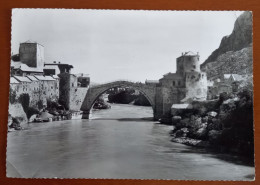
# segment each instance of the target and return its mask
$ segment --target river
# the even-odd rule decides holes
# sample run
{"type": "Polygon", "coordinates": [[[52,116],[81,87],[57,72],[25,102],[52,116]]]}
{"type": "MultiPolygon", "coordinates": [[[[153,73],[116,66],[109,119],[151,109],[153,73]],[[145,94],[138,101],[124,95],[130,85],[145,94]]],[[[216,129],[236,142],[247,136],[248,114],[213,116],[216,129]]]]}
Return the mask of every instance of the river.
{"type": "Polygon", "coordinates": [[[212,153],[204,149],[200,149],[172,142],[169,133],[173,127],[162,125],[148,119],[146,119],[152,116],[152,111],[151,107],[112,104],[112,108],[108,110],[93,111],[90,120],[72,120],[42,123],[30,123],[29,128],[25,130],[8,133],[7,160],[7,177],[45,178],[98,178],[121,179],[158,179],[213,180],[251,180],[254,176],[254,167],[244,164],[242,160],[238,157],[225,154],[212,153]]]}

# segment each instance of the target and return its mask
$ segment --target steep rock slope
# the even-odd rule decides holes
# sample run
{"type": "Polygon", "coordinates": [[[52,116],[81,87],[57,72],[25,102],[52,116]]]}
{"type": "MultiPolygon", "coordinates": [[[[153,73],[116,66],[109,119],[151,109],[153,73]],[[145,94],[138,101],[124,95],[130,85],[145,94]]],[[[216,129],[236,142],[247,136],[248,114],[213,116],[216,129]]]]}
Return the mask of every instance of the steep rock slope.
{"type": "MultiPolygon", "coordinates": [[[[202,70],[207,71],[209,78],[214,77],[219,68],[226,69],[228,68],[230,70],[225,70],[225,73],[235,73],[242,74],[252,72],[250,66],[252,67],[252,12],[245,12],[239,16],[236,21],[232,33],[228,36],[223,37],[219,48],[214,51],[201,66],[202,70]],[[234,69],[238,65],[246,66],[239,69],[234,69]]],[[[219,74],[221,76],[221,70],[219,74]]]]}

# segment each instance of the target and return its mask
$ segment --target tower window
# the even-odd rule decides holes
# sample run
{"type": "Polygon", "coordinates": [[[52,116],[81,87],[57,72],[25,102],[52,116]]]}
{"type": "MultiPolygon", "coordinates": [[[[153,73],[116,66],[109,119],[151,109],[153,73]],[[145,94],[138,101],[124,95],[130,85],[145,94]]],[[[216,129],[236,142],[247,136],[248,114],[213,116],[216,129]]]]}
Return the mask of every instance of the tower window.
{"type": "Polygon", "coordinates": [[[173,81],[173,86],[175,86],[175,81],[173,81]]]}
{"type": "Polygon", "coordinates": [[[181,81],[178,81],[178,86],[181,86],[181,81]]]}
{"type": "Polygon", "coordinates": [[[193,68],[196,69],[196,65],[193,65],[193,68]]]}

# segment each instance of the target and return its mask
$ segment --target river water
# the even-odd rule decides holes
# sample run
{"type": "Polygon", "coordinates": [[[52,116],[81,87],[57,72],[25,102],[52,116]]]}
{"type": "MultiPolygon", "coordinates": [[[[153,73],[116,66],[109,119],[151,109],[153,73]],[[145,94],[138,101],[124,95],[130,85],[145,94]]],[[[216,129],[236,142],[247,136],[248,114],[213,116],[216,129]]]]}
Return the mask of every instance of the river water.
{"type": "Polygon", "coordinates": [[[162,125],[147,118],[152,117],[152,111],[151,107],[147,107],[128,105],[122,105],[114,104],[111,109],[105,110],[93,111],[90,120],[72,120],[42,123],[31,123],[26,130],[8,133],[7,160],[7,176],[12,177],[41,178],[98,178],[121,179],[174,179],[197,180],[252,180],[254,176],[254,167],[245,165],[241,159],[236,156],[214,153],[204,150],[172,142],[169,133],[173,127],[162,125]]]}

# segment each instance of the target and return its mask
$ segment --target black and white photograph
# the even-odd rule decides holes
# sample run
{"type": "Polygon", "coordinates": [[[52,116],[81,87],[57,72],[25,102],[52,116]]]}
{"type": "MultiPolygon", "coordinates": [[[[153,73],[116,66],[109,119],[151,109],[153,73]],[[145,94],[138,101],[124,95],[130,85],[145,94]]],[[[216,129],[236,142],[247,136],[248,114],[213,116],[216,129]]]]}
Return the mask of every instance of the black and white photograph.
{"type": "Polygon", "coordinates": [[[252,27],[253,11],[169,11],[147,10],[105,10],[83,9],[24,9],[16,8],[12,10],[10,69],[10,82],[7,133],[6,174],[7,178],[109,179],[199,180],[255,181],[254,149],[253,80],[253,31],[252,27]]]}

